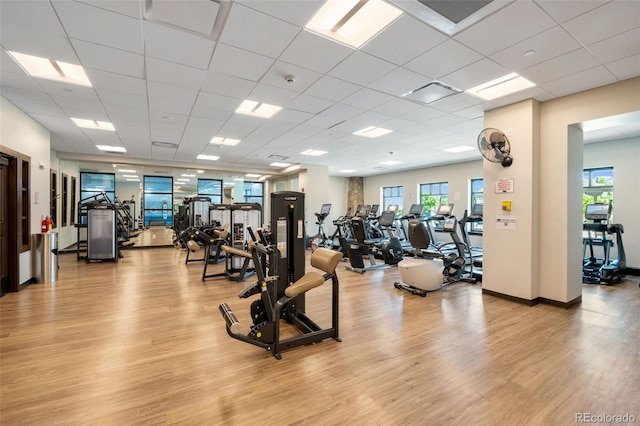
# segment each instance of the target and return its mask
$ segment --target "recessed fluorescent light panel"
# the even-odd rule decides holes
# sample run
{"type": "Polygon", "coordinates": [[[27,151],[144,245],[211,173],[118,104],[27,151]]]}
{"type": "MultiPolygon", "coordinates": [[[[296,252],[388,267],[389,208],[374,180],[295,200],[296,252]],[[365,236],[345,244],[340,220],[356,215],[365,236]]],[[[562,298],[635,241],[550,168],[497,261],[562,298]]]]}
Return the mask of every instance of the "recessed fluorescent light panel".
{"type": "Polygon", "coordinates": [[[126,149],[124,147],[112,146],[96,145],[97,148],[102,151],[109,151],[113,152],[126,153],[126,149]]]}
{"type": "Polygon", "coordinates": [[[401,161],[393,160],[389,160],[387,161],[381,162],[378,164],[385,165],[395,165],[402,164],[402,162],[401,161]]]}
{"type": "Polygon", "coordinates": [[[68,83],[82,86],[91,87],[92,85],[81,66],[58,61],[15,52],[9,51],[7,53],[30,75],[36,78],[40,78],[68,83]]]}
{"type": "Polygon", "coordinates": [[[127,178],[126,181],[137,182],[141,181],[140,180],[139,178],[127,178]]]}
{"type": "Polygon", "coordinates": [[[360,47],[380,32],[402,14],[401,10],[394,7],[381,0],[327,0],[310,21],[305,28],[318,34],[355,48],[360,47]]]}
{"type": "Polygon", "coordinates": [[[270,118],[282,109],[282,107],[258,102],[256,101],[244,100],[235,112],[240,114],[249,115],[262,118],[270,118]]]}
{"type": "Polygon", "coordinates": [[[139,178],[139,176],[137,175],[132,175],[127,174],[123,175],[123,177],[128,178],[139,178]]]}
{"type": "Polygon", "coordinates": [[[516,73],[512,73],[505,76],[467,90],[467,92],[471,94],[486,100],[491,100],[536,86],[534,83],[520,76],[516,73]]]}
{"type": "Polygon", "coordinates": [[[270,164],[270,166],[277,167],[287,167],[291,165],[290,163],[274,162],[270,164]]]}
{"type": "Polygon", "coordinates": [[[309,149],[300,153],[301,155],[316,156],[320,156],[328,153],[325,151],[309,149]]]}
{"type": "Polygon", "coordinates": [[[244,175],[246,176],[244,177],[253,178],[257,178],[261,176],[262,175],[257,174],[249,173],[244,175]]]}
{"type": "Polygon", "coordinates": [[[366,128],[359,131],[354,132],[353,134],[370,138],[374,138],[382,136],[394,132],[391,130],[377,127],[373,126],[370,126],[366,128]]]}
{"type": "Polygon", "coordinates": [[[219,156],[207,155],[201,154],[197,156],[197,159],[215,161],[219,159],[219,156]]]}
{"type": "Polygon", "coordinates": [[[70,118],[78,127],[92,129],[112,131],[116,131],[112,123],[100,121],[84,119],[74,118],[70,118]]]}
{"type": "Polygon", "coordinates": [[[358,170],[348,169],[343,169],[345,170],[340,170],[340,173],[354,173],[358,170]]]}
{"type": "Polygon", "coordinates": [[[136,173],[136,170],[132,169],[118,169],[118,172],[125,173],[136,173]]]}
{"type": "Polygon", "coordinates": [[[204,170],[197,170],[197,173],[200,174],[204,173],[204,170]]]}
{"type": "Polygon", "coordinates": [[[233,146],[237,145],[240,141],[241,140],[226,138],[219,137],[215,136],[210,142],[212,144],[224,145],[229,146],[233,146]]]}
{"type": "Polygon", "coordinates": [[[180,182],[188,182],[191,180],[187,178],[177,178],[176,180],[180,182]]]}
{"type": "Polygon", "coordinates": [[[194,177],[197,175],[191,174],[181,174],[182,177],[194,177]]]}
{"type": "Polygon", "coordinates": [[[453,153],[457,153],[469,151],[474,150],[476,149],[473,147],[466,146],[462,145],[464,146],[458,146],[450,148],[444,149],[443,150],[443,151],[453,153]]]}

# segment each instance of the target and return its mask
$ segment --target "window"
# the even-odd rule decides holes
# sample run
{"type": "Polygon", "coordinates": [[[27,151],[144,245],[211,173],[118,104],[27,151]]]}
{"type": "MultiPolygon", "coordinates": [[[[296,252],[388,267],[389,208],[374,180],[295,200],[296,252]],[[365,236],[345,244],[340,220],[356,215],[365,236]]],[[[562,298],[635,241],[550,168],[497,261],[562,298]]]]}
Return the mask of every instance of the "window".
{"type": "Polygon", "coordinates": [[[222,187],[223,181],[218,179],[198,179],[198,183],[197,192],[199,196],[204,196],[210,198],[212,204],[222,204],[222,187]]]}
{"type": "Polygon", "coordinates": [[[592,168],[583,170],[583,218],[586,209],[586,205],[591,204],[598,203],[613,204],[613,188],[614,180],[613,167],[605,167],[601,168],[592,168]]]}
{"type": "MultiPolygon", "coordinates": [[[[481,178],[477,179],[471,179],[471,188],[470,193],[471,197],[470,199],[471,203],[470,206],[472,207],[478,204],[483,204],[484,180],[481,178]]],[[[483,229],[483,222],[472,222],[470,228],[470,232],[476,232],[481,233],[483,229]]]]}
{"type": "MultiPolygon", "coordinates": [[[[94,200],[99,200],[103,199],[103,193],[112,203],[115,198],[115,174],[111,173],[96,173],[82,172],[80,176],[80,203],[84,204],[94,200]]],[[[82,209],[79,213],[78,223],[83,224],[87,224],[86,209],[82,209]]]]}
{"type": "Polygon", "coordinates": [[[383,187],[383,207],[386,211],[390,205],[398,205],[398,209],[396,211],[397,216],[403,216],[403,186],[393,186],[391,187],[383,187]]]}
{"type": "Polygon", "coordinates": [[[436,183],[420,184],[420,202],[424,205],[425,215],[428,217],[435,214],[437,209],[440,204],[448,204],[448,182],[440,182],[436,183]]]}
{"type": "Polygon", "coordinates": [[[249,203],[258,203],[263,208],[264,186],[263,182],[258,182],[244,181],[244,202],[249,203]]]}
{"type": "Polygon", "coordinates": [[[147,227],[153,225],[171,226],[173,217],[172,215],[173,203],[173,177],[144,176],[144,194],[143,198],[144,212],[144,226],[147,227]]]}

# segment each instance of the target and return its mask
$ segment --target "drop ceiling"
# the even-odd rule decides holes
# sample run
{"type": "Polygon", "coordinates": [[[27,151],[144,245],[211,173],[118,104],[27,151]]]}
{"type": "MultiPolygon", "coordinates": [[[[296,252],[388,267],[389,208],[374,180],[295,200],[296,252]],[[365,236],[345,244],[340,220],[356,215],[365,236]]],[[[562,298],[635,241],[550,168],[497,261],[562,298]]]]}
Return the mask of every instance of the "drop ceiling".
{"type": "MultiPolygon", "coordinates": [[[[306,31],[304,26],[324,2],[317,0],[244,0],[213,2],[209,0],[0,1],[1,89],[2,95],[51,132],[51,146],[61,158],[80,161],[88,169],[96,164],[128,163],[183,168],[245,172],[278,174],[280,167],[269,166],[277,157],[288,163],[327,165],[331,175],[362,176],[478,159],[478,150],[450,154],[443,149],[461,146],[473,146],[482,127],[484,111],[529,98],[545,101],[640,75],[640,2],[623,0],[605,1],[494,1],[454,24],[417,1],[389,0],[404,11],[399,18],[358,50],[306,31]],[[83,87],[29,77],[8,55],[9,50],[84,66],[93,87],[83,87]],[[463,92],[469,88],[515,71],[537,86],[490,102],[463,92]],[[428,103],[403,95],[436,81],[461,91],[428,103]],[[245,99],[283,107],[271,120],[234,113],[245,99]],[[112,122],[116,132],[77,128],[69,117],[112,122]],[[374,140],[352,134],[371,125],[393,131],[374,140]],[[124,146],[128,152],[123,156],[105,155],[95,145],[124,146]],[[242,140],[236,146],[214,146],[208,142],[215,136],[242,140]],[[324,156],[310,157],[299,154],[308,149],[327,151],[324,156]],[[220,156],[216,162],[195,159],[199,154],[220,156]],[[379,163],[391,160],[401,163],[381,168],[379,163]]],[[[586,133],[587,141],[640,136],[637,118],[586,133]]]]}

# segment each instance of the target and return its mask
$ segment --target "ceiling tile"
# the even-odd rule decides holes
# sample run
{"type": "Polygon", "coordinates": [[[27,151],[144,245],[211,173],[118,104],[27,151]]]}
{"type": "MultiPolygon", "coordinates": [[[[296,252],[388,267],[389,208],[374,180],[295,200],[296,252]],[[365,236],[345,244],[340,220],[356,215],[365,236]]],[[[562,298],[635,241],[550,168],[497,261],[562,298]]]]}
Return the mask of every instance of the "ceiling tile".
{"type": "Polygon", "coordinates": [[[119,91],[115,91],[106,89],[95,89],[101,102],[105,104],[129,106],[135,108],[147,108],[147,98],[146,94],[144,95],[124,93],[119,91]]]}
{"type": "Polygon", "coordinates": [[[276,61],[260,81],[261,83],[299,93],[301,93],[322,76],[322,74],[280,61],[276,61]],[[285,77],[293,77],[295,81],[290,81],[285,77]]]}
{"type": "Polygon", "coordinates": [[[248,7],[262,12],[273,17],[283,20],[298,26],[304,26],[321,6],[325,0],[286,1],[288,0],[271,0],[267,1],[261,0],[236,0],[236,2],[248,7]]]}
{"type": "Polygon", "coordinates": [[[325,75],[313,84],[310,88],[305,91],[306,94],[333,101],[339,101],[350,94],[358,90],[361,86],[356,85],[342,80],[325,75]]]}
{"type": "Polygon", "coordinates": [[[13,104],[31,116],[38,115],[43,115],[60,118],[64,120],[68,120],[69,118],[66,113],[60,109],[60,107],[52,101],[48,99],[48,102],[36,103],[32,103],[12,100],[13,104]]]}
{"type": "Polygon", "coordinates": [[[481,84],[491,81],[495,79],[510,74],[509,70],[489,59],[483,59],[456,71],[441,78],[441,81],[445,83],[461,90],[466,90],[481,84]]]}
{"type": "Polygon", "coordinates": [[[206,73],[200,90],[207,92],[228,96],[233,96],[245,99],[253,89],[255,86],[255,82],[223,74],[221,74],[210,71],[206,73]]]}
{"type": "Polygon", "coordinates": [[[589,45],[629,30],[640,27],[640,2],[636,1],[613,1],[579,16],[563,24],[564,28],[583,45],[589,45]]]}
{"type": "Polygon", "coordinates": [[[283,52],[299,32],[300,28],[286,22],[258,12],[234,2],[228,17],[219,42],[271,57],[276,58],[283,52]],[[251,25],[246,24],[251,21],[251,25]]]}
{"type": "Polygon", "coordinates": [[[274,60],[265,56],[220,43],[218,43],[215,50],[209,70],[219,73],[254,81],[259,81],[271,65],[273,64],[274,60]]]}
{"type": "Polygon", "coordinates": [[[55,1],[54,7],[69,37],[94,43],[142,54],[144,50],[141,24],[139,20],[124,15],[81,3],[66,1],[55,1]]]}
{"type": "Polygon", "coordinates": [[[447,40],[447,37],[434,29],[422,24],[408,15],[403,14],[393,23],[362,47],[361,50],[379,58],[382,58],[397,65],[402,65],[430,49],[447,40]]]}
{"type": "Polygon", "coordinates": [[[213,94],[201,91],[198,95],[195,103],[194,108],[200,108],[206,110],[210,109],[213,110],[223,111],[230,114],[234,112],[238,108],[242,101],[238,99],[220,95],[213,94]]]}
{"type": "Polygon", "coordinates": [[[141,95],[146,96],[147,92],[146,87],[146,82],[144,79],[93,69],[87,69],[86,72],[92,84],[95,89],[104,89],[132,94],[141,95]]]}
{"type": "Polygon", "coordinates": [[[371,83],[368,87],[397,97],[404,95],[431,82],[432,79],[424,75],[413,72],[404,68],[397,68],[381,78],[371,83]]]}
{"type": "Polygon", "coordinates": [[[606,39],[589,46],[588,48],[598,60],[604,63],[611,62],[631,56],[635,55],[640,53],[640,27],[635,29],[628,31],[606,39]]]}
{"type": "Polygon", "coordinates": [[[597,66],[598,64],[597,60],[585,49],[579,49],[564,55],[533,66],[520,71],[519,74],[533,82],[539,85],[543,83],[563,77],[582,70],[597,66]]]}
{"type": "Polygon", "coordinates": [[[583,71],[542,84],[541,87],[557,96],[562,96],[582,91],[607,84],[614,83],[616,79],[606,68],[599,66],[583,71]]]}
{"type": "Polygon", "coordinates": [[[498,52],[491,56],[491,59],[512,71],[518,71],[561,55],[575,50],[581,47],[579,43],[572,37],[560,26],[556,26],[552,28],[505,49],[498,52]],[[529,51],[535,52],[528,56],[524,54],[529,51]]]}
{"type": "Polygon", "coordinates": [[[323,37],[317,35],[308,31],[301,31],[282,54],[279,59],[285,62],[293,64],[321,73],[326,73],[355,51],[353,49],[323,37]]]}
{"type": "Polygon", "coordinates": [[[367,88],[363,88],[341,100],[341,103],[357,107],[363,109],[363,110],[370,109],[388,102],[394,99],[392,96],[373,90],[367,88]]]}
{"type": "Polygon", "coordinates": [[[96,100],[76,98],[61,96],[54,96],[53,99],[68,116],[69,117],[105,121],[110,121],[101,103],[96,99],[96,100]]]}
{"type": "Polygon", "coordinates": [[[144,56],[119,49],[116,49],[79,40],[72,39],[71,41],[81,61],[82,67],[97,69],[103,71],[130,76],[138,78],[144,78],[145,65],[144,56]]]}
{"type": "Polygon", "coordinates": [[[289,103],[298,96],[296,92],[262,84],[258,84],[250,94],[248,99],[277,106],[282,106],[289,103]]]}
{"type": "Polygon", "coordinates": [[[52,36],[65,36],[65,32],[58,20],[54,10],[49,2],[41,2],[18,0],[4,0],[0,2],[0,22],[4,25],[9,23],[40,32],[48,33],[52,36]]]}
{"type": "MultiPolygon", "coordinates": [[[[471,95],[464,93],[459,93],[447,97],[429,104],[429,106],[435,109],[449,113],[454,113],[483,103],[483,100],[471,95]]],[[[454,114],[458,116],[461,114],[454,114]]]]}
{"type": "Polygon", "coordinates": [[[122,14],[138,19],[142,18],[142,13],[141,8],[139,3],[134,1],[124,1],[102,0],[75,0],[83,3],[105,9],[122,14]]]}
{"type": "Polygon", "coordinates": [[[302,94],[297,97],[292,101],[288,103],[285,107],[289,109],[311,113],[316,114],[331,106],[333,103],[327,100],[312,96],[302,94]]]}
{"type": "Polygon", "coordinates": [[[450,39],[419,56],[405,65],[405,67],[417,73],[436,79],[459,69],[467,65],[482,59],[481,55],[458,42],[454,40],[450,39]]]}
{"type": "Polygon", "coordinates": [[[380,59],[360,51],[356,51],[330,71],[329,70],[328,75],[347,81],[365,86],[380,78],[393,70],[397,67],[391,63],[380,59]]]}
{"type": "Polygon", "coordinates": [[[372,111],[394,117],[402,115],[418,109],[422,107],[422,105],[412,101],[401,99],[396,98],[386,103],[372,109],[372,111]]]}
{"type": "Polygon", "coordinates": [[[536,3],[542,8],[555,20],[560,23],[576,17],[584,13],[601,6],[612,0],[591,0],[569,1],[543,0],[536,0],[536,3]]]}
{"type": "Polygon", "coordinates": [[[199,89],[203,80],[206,72],[203,70],[149,57],[146,60],[146,72],[148,81],[156,82],[189,89],[199,89]]]}
{"type": "Polygon", "coordinates": [[[534,35],[542,32],[556,25],[556,24],[537,4],[530,1],[516,1],[503,8],[474,25],[457,34],[454,38],[474,50],[485,55],[490,55],[534,35]]]}
{"type": "Polygon", "coordinates": [[[145,54],[151,57],[162,59],[192,67],[203,69],[207,69],[211,60],[215,44],[215,42],[211,39],[192,34],[162,25],[146,21],[143,23],[144,35],[145,54]]]}
{"type": "Polygon", "coordinates": [[[149,106],[150,110],[160,111],[164,111],[168,113],[185,114],[189,114],[192,107],[195,102],[198,91],[191,89],[181,88],[160,83],[149,81],[147,85],[149,96],[149,106]]]}
{"type": "Polygon", "coordinates": [[[13,51],[40,57],[51,58],[56,60],[79,65],[79,61],[68,39],[63,36],[39,31],[18,26],[8,23],[3,23],[0,27],[0,38],[3,48],[8,51],[13,51]]]}
{"type": "Polygon", "coordinates": [[[634,77],[640,75],[640,55],[634,55],[605,65],[619,80],[623,80],[634,77]]]}

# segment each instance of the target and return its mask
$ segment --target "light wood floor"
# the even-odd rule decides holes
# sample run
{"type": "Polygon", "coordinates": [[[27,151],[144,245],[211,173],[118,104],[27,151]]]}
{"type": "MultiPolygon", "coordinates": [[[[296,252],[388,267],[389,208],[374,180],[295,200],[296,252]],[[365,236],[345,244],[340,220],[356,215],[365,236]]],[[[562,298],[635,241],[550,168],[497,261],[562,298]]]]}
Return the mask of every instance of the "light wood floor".
{"type": "MultiPolygon", "coordinates": [[[[125,257],[117,263],[89,264],[76,261],[74,255],[60,255],[59,280],[51,284],[34,284],[19,293],[11,293],[0,299],[0,425],[135,425],[140,424],[263,425],[574,425],[577,413],[621,415],[630,413],[640,422],[640,290],[637,282],[627,281],[611,287],[584,285],[582,304],[568,310],[545,305],[528,307],[481,294],[481,287],[468,284],[453,284],[424,298],[400,292],[392,287],[399,274],[396,269],[355,274],[339,267],[342,343],[331,340],[285,352],[279,362],[263,349],[228,338],[217,304],[227,301],[247,329],[249,321],[249,301],[235,297],[243,285],[221,278],[200,282],[202,264],[184,264],[185,253],[170,247],[122,251],[125,257]]],[[[323,325],[328,324],[328,284],[307,294],[307,313],[323,325]]]]}

